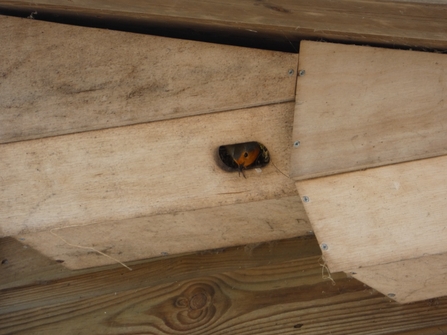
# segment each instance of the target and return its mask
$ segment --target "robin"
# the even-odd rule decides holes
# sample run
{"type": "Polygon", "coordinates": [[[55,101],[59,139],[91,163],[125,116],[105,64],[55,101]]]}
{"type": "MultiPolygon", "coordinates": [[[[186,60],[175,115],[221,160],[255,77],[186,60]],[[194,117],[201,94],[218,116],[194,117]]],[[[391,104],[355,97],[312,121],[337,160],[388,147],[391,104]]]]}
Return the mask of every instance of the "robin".
{"type": "Polygon", "coordinates": [[[240,174],[242,172],[243,176],[246,177],[243,170],[253,165],[259,165],[263,163],[267,160],[268,163],[268,154],[266,149],[261,145],[257,142],[247,142],[233,145],[229,145],[225,146],[227,153],[233,160],[237,166],[240,174]]]}

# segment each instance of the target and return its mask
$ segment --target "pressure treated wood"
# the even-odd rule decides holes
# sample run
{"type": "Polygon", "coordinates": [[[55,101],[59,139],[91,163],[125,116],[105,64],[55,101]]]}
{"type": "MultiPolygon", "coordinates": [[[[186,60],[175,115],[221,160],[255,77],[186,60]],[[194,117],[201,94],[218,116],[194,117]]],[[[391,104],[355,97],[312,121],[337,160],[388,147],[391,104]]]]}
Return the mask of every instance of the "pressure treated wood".
{"type": "Polygon", "coordinates": [[[320,251],[313,235],[298,238],[203,251],[194,253],[174,256],[165,256],[137,262],[131,262],[132,272],[118,265],[99,268],[74,271],[66,269],[62,264],[43,256],[31,247],[25,248],[11,238],[0,239],[0,258],[9,260],[1,264],[2,275],[0,279],[0,314],[57,304],[75,303],[82,294],[82,298],[90,298],[117,293],[128,290],[132,290],[159,285],[168,282],[173,282],[189,280],[199,276],[204,277],[230,271],[238,270],[310,257],[320,256],[320,251]],[[31,290],[36,294],[28,294],[31,290]]]}
{"type": "Polygon", "coordinates": [[[300,54],[300,69],[305,71],[305,75],[298,78],[293,137],[293,141],[300,141],[300,145],[292,151],[291,176],[298,180],[351,171],[378,166],[447,154],[447,98],[447,55],[334,44],[305,41],[301,43],[300,54]]]}
{"type": "Polygon", "coordinates": [[[446,282],[447,284],[447,253],[436,255],[424,255],[418,258],[405,260],[368,267],[363,267],[359,269],[355,269],[352,276],[386,295],[401,303],[405,303],[429,299],[447,295],[446,282]]]}
{"type": "Polygon", "coordinates": [[[447,326],[447,300],[443,298],[405,305],[396,303],[357,281],[342,274],[333,274],[335,285],[330,281],[322,279],[317,246],[313,238],[313,248],[307,239],[293,241],[289,240],[270,245],[266,244],[254,249],[234,248],[220,252],[153,260],[148,263],[141,263],[138,271],[129,272],[119,269],[114,269],[24,286],[14,286],[1,292],[0,334],[16,333],[21,334],[90,334],[94,333],[125,334],[145,333],[158,334],[176,334],[181,331],[190,334],[297,334],[387,334],[418,330],[423,334],[433,334],[447,326]],[[296,254],[291,256],[290,250],[295,250],[296,254]],[[256,264],[264,266],[251,267],[256,264]]]}
{"type": "Polygon", "coordinates": [[[423,256],[439,254],[447,252],[445,242],[447,238],[446,220],[447,216],[447,173],[447,156],[433,158],[333,176],[297,182],[297,188],[301,196],[306,196],[310,199],[304,206],[319,242],[327,244],[328,249],[322,253],[331,271],[354,271],[358,268],[417,258],[423,256]]]}
{"type": "Polygon", "coordinates": [[[0,166],[2,181],[0,189],[0,204],[1,236],[8,236],[52,228],[115,221],[138,217],[187,211],[204,208],[271,199],[296,195],[294,182],[278,171],[288,171],[289,166],[291,131],[294,103],[281,104],[144,124],[0,145],[0,166]],[[259,141],[268,148],[276,167],[271,164],[261,170],[251,170],[246,173],[247,178],[224,171],[217,165],[219,145],[246,142],[251,140],[259,141]]]}
{"type": "Polygon", "coordinates": [[[246,38],[265,38],[289,46],[290,41],[297,41],[306,38],[385,45],[415,48],[436,48],[445,49],[447,41],[447,7],[443,1],[399,1],[387,1],[343,0],[335,2],[320,0],[310,2],[306,0],[278,0],[273,3],[268,1],[190,1],[183,3],[174,0],[154,1],[116,1],[112,2],[103,0],[88,1],[74,0],[38,0],[32,1],[0,0],[0,9],[13,9],[25,12],[27,17],[33,10],[44,15],[50,13],[58,18],[62,15],[67,15],[77,19],[87,18],[102,23],[108,19],[120,23],[126,22],[135,25],[143,26],[168,27],[183,33],[186,29],[206,32],[217,32],[221,35],[242,36],[246,38]]]}
{"type": "Polygon", "coordinates": [[[134,218],[120,221],[105,222],[83,226],[72,227],[15,236],[25,245],[32,247],[54,260],[63,261],[64,266],[73,269],[81,269],[118,263],[116,260],[127,263],[135,260],[196,251],[234,246],[249,243],[256,243],[307,235],[312,229],[299,197],[291,196],[281,198],[229,205],[168,214],[134,218]],[[107,257],[84,247],[97,249],[114,258],[107,257]]]}
{"type": "Polygon", "coordinates": [[[0,143],[99,129],[249,107],[294,100],[296,78],[297,54],[267,51],[114,31],[65,25],[10,17],[0,16],[0,78],[0,143]]]}

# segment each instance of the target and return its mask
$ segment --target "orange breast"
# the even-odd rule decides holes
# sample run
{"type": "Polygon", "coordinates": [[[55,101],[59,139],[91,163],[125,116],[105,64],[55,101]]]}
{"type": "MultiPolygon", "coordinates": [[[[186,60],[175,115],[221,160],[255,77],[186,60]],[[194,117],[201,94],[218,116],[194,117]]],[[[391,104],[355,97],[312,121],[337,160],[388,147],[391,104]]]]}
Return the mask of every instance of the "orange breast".
{"type": "Polygon", "coordinates": [[[233,155],[233,159],[239,167],[243,167],[245,168],[251,165],[255,162],[259,155],[261,151],[261,150],[258,144],[254,142],[248,142],[250,143],[245,143],[235,147],[234,150],[233,155]]]}

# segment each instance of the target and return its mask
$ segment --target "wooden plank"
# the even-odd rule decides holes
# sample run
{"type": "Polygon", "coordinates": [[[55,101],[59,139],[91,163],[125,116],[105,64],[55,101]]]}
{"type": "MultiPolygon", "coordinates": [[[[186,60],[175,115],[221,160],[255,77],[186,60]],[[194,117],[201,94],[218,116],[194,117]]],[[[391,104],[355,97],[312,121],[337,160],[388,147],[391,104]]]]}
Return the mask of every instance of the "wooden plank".
{"type": "MultiPolygon", "coordinates": [[[[54,300],[49,304],[41,301],[39,306],[0,314],[0,333],[73,334],[105,333],[110,334],[177,334],[181,332],[191,334],[235,334],[239,335],[264,334],[387,334],[431,327],[445,327],[447,323],[447,299],[441,298],[434,302],[421,302],[402,306],[351,278],[347,278],[342,274],[334,275],[335,285],[321,277],[321,270],[317,256],[254,268],[237,270],[181,280],[165,276],[162,284],[142,287],[152,277],[141,277],[140,288],[87,298],[84,292],[102,288],[100,282],[80,282],[78,278],[64,283],[64,290],[77,288],[77,299],[66,301],[62,288],[54,290],[63,283],[50,283],[44,286],[28,288],[26,296],[12,290],[7,294],[16,294],[16,301],[20,304],[22,298],[33,298],[39,304],[38,298],[42,291],[52,293],[54,300]]],[[[95,278],[123,283],[126,277],[125,273],[107,277],[101,272],[95,278]]],[[[165,261],[165,268],[172,269],[171,264],[165,261]]]]}
{"type": "Polygon", "coordinates": [[[56,19],[60,19],[61,15],[69,16],[73,19],[88,19],[101,25],[108,19],[120,24],[124,22],[139,26],[174,27],[178,34],[185,34],[185,27],[191,30],[220,32],[217,36],[228,35],[230,43],[237,36],[243,35],[248,40],[262,37],[275,40],[289,46],[289,40],[296,41],[306,38],[351,42],[412,47],[445,49],[447,38],[447,24],[445,20],[447,8],[446,3],[408,2],[351,0],[342,0],[335,2],[316,0],[311,3],[305,0],[278,0],[273,4],[266,1],[239,1],[235,0],[222,2],[206,1],[190,1],[184,4],[173,0],[144,2],[135,0],[125,2],[98,0],[93,1],[71,0],[37,0],[33,1],[13,0],[0,0],[0,9],[25,11],[27,16],[33,11],[38,11],[37,17],[50,14],[56,19]]]}
{"type": "Polygon", "coordinates": [[[351,275],[355,278],[363,282],[400,303],[406,303],[436,298],[443,296],[447,296],[447,289],[446,285],[447,279],[447,254],[441,254],[437,255],[423,256],[422,257],[368,267],[363,267],[352,271],[351,275]]]}
{"type": "Polygon", "coordinates": [[[133,290],[160,285],[167,283],[188,280],[198,277],[205,277],[224,272],[232,271],[312,257],[318,257],[320,252],[314,236],[297,238],[221,249],[216,249],[197,253],[172,256],[167,256],[131,263],[133,271],[128,271],[117,264],[112,267],[73,271],[65,268],[59,263],[52,261],[52,266],[45,264],[40,254],[30,247],[25,249],[20,243],[11,243],[12,238],[0,239],[2,257],[8,258],[9,262],[1,265],[2,273],[0,280],[0,314],[57,304],[69,304],[78,301],[80,296],[87,299],[133,290]],[[40,263],[40,267],[34,267],[34,262],[40,263]]]}
{"type": "Polygon", "coordinates": [[[0,38],[2,42],[0,72],[2,79],[0,83],[0,143],[92,130],[213,112],[294,100],[297,62],[297,55],[285,53],[228,46],[105,30],[64,25],[0,16],[0,38]]]}
{"type": "Polygon", "coordinates": [[[284,176],[280,171],[287,171],[289,166],[291,131],[294,103],[281,104],[144,124],[0,145],[0,165],[2,183],[0,187],[0,236],[9,236],[53,228],[121,220],[130,218],[178,212],[296,195],[296,189],[292,180],[284,176]],[[248,170],[246,179],[236,173],[225,172],[217,165],[219,145],[245,142],[254,140],[261,142],[269,149],[274,166],[270,164],[261,170],[248,170]]]}
{"type": "Polygon", "coordinates": [[[447,180],[447,156],[399,164],[339,175],[297,182],[297,188],[301,197],[308,196],[304,206],[319,242],[326,245],[323,255],[331,271],[355,271],[359,268],[428,256],[447,252],[445,242],[447,238],[446,220],[447,216],[447,194],[446,190],[447,180]]]}
{"type": "Polygon", "coordinates": [[[52,259],[62,261],[65,266],[71,269],[81,269],[112,264],[116,264],[118,260],[126,263],[141,259],[218,248],[303,236],[309,233],[312,229],[298,195],[283,198],[208,208],[170,214],[142,217],[113,222],[107,222],[84,226],[69,227],[64,229],[40,232],[32,234],[24,234],[17,237],[24,244],[32,247],[52,259]],[[93,251],[95,249],[104,252],[108,257],[93,251]]]}
{"type": "Polygon", "coordinates": [[[447,71],[447,55],[356,46],[349,46],[326,43],[302,42],[300,53],[300,69],[305,70],[305,74],[298,79],[293,137],[294,141],[300,141],[300,145],[292,151],[291,176],[297,180],[310,178],[401,162],[447,154],[447,136],[444,128],[447,123],[447,71]]]}

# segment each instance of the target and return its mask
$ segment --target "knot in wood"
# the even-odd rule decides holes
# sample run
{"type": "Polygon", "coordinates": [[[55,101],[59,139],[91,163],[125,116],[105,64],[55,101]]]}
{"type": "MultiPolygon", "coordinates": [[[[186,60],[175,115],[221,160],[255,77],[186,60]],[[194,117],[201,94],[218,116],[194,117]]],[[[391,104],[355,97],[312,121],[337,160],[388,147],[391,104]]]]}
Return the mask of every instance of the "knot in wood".
{"type": "Polygon", "coordinates": [[[204,293],[200,293],[193,296],[190,301],[189,306],[192,310],[197,310],[202,308],[206,306],[207,305],[207,301],[208,299],[206,294],[204,293]]]}

